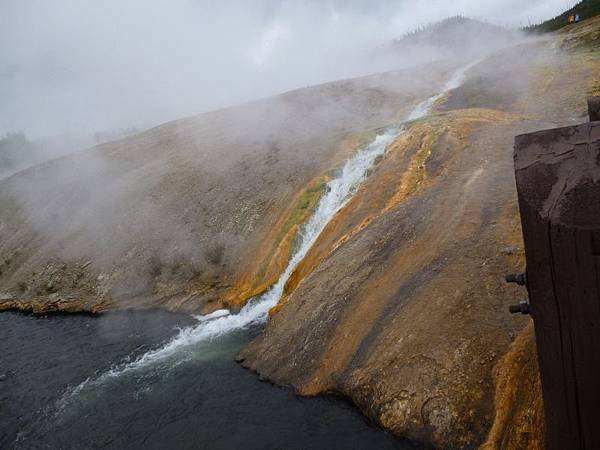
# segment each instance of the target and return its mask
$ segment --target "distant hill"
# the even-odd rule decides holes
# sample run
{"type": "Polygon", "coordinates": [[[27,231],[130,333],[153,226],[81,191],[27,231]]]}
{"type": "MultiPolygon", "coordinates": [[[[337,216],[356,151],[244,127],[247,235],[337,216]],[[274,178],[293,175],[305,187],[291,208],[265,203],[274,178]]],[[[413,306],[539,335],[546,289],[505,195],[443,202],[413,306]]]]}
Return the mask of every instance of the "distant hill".
{"type": "Polygon", "coordinates": [[[460,16],[455,16],[417,29],[393,41],[392,47],[396,50],[401,50],[403,54],[410,58],[418,60],[428,59],[427,60],[468,56],[485,53],[496,49],[505,47],[515,43],[519,36],[519,32],[488,23],[460,16]]]}
{"type": "Polygon", "coordinates": [[[580,16],[580,20],[585,20],[600,15],[600,0],[582,0],[570,9],[551,19],[536,25],[530,26],[525,28],[525,31],[539,33],[555,31],[569,25],[568,20],[569,16],[578,14],[580,16]]]}
{"type": "Polygon", "coordinates": [[[508,29],[485,22],[461,16],[454,16],[441,21],[423,26],[405,35],[399,39],[395,40],[396,45],[406,45],[423,44],[440,47],[451,48],[457,48],[468,44],[471,39],[476,36],[510,40],[514,38],[515,33],[508,29]]]}

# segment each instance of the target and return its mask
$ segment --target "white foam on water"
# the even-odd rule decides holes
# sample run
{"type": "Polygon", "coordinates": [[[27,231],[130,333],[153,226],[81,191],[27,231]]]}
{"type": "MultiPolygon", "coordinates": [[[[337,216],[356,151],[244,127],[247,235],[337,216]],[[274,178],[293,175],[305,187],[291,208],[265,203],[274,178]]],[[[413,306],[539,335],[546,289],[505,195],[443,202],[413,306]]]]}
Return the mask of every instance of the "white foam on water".
{"type": "MultiPolygon", "coordinates": [[[[265,293],[253,299],[243,307],[238,314],[230,314],[228,310],[219,310],[205,316],[196,316],[198,324],[180,329],[178,334],[163,346],[142,355],[133,361],[111,369],[94,379],[88,379],[67,393],[67,398],[76,395],[88,386],[101,384],[108,380],[130,372],[138,371],[154,364],[172,360],[174,364],[178,364],[177,355],[199,343],[209,341],[236,330],[242,330],[267,321],[269,312],[280,300],[287,282],[294,271],[316,241],[326,226],[354,195],[366,177],[378,156],[383,155],[390,144],[394,142],[405,128],[402,125],[388,128],[379,133],[370,144],[360,150],[345,163],[338,177],[328,182],[325,193],[321,198],[313,214],[302,228],[299,237],[299,243],[285,270],[276,283],[265,293]]],[[[456,71],[440,92],[417,105],[406,118],[405,122],[416,120],[427,115],[436,101],[449,91],[459,87],[462,83],[466,73],[477,61],[456,71]]]]}
{"type": "Polygon", "coordinates": [[[216,319],[217,318],[227,316],[231,314],[230,310],[224,309],[220,309],[206,315],[197,315],[193,316],[194,318],[200,322],[205,322],[216,319]]]}

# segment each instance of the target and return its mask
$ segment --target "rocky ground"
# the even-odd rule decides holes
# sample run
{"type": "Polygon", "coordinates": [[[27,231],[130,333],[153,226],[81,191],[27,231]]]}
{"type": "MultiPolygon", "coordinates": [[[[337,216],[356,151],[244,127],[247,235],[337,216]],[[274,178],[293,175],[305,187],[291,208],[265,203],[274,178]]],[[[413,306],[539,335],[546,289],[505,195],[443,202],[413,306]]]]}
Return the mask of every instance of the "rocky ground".
{"type": "MultiPolygon", "coordinates": [[[[381,159],[352,201],[334,218],[289,281],[283,301],[274,310],[265,331],[240,353],[240,360],[267,380],[295,387],[303,396],[334,392],[348,397],[373,421],[396,434],[442,448],[537,448],[543,444],[543,415],[532,328],[528,318],[509,316],[507,306],[521,299],[525,292],[503,283],[503,275],[524,267],[512,161],[512,147],[515,134],[584,121],[586,96],[600,91],[599,21],[589,21],[547,38],[526,42],[481,60],[470,72],[464,85],[436,103],[435,114],[412,123],[381,159]]],[[[457,63],[346,81],[300,90],[259,102],[166,124],[141,134],[38,166],[0,182],[0,309],[83,311],[155,306],[204,312],[225,306],[236,309],[275,281],[286,265],[298,228],[315,206],[326,182],[349,154],[373,137],[375,129],[397,121],[416,103],[439,89],[457,63]]]]}

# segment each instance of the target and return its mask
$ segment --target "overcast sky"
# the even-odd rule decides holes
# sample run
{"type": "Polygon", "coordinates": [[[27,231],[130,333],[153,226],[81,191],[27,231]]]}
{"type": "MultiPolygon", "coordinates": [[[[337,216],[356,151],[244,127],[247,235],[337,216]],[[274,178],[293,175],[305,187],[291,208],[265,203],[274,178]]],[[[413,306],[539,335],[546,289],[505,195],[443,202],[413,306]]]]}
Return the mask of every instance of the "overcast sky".
{"type": "Polygon", "coordinates": [[[301,86],[393,68],[393,61],[375,67],[365,57],[370,50],[421,25],[459,14],[512,26],[519,26],[554,16],[575,2],[563,0],[368,0],[363,1],[223,0],[0,0],[0,135],[10,131],[22,130],[35,137],[69,133],[90,133],[134,126],[142,128],[187,115],[234,104],[301,86]]]}

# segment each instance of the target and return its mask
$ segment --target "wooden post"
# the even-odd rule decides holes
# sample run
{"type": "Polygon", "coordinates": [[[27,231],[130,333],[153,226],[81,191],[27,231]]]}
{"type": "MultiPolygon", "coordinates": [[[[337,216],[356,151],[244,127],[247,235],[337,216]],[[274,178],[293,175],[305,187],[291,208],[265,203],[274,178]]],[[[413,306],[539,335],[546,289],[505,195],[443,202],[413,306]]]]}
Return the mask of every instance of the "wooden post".
{"type": "Polygon", "coordinates": [[[600,121],[600,97],[592,97],[588,99],[588,108],[590,120],[592,122],[596,121],[600,121]]]}
{"type": "MultiPolygon", "coordinates": [[[[517,136],[515,143],[515,171],[527,263],[527,283],[530,299],[530,310],[534,321],[547,424],[547,445],[549,449],[600,449],[600,121],[517,136]]],[[[590,104],[590,116],[595,118],[592,106],[593,100],[590,104]]]]}

